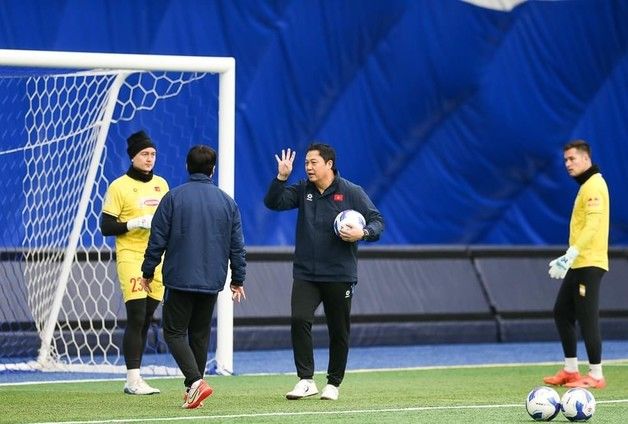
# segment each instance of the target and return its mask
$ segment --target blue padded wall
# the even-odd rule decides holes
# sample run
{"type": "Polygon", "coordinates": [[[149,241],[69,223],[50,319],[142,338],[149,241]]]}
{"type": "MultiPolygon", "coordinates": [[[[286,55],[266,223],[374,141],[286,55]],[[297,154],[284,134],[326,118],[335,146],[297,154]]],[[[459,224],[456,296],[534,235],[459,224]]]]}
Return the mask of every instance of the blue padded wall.
{"type": "MultiPolygon", "coordinates": [[[[237,142],[236,197],[240,206],[248,245],[291,245],[294,239],[294,214],[268,212],[261,202],[268,183],[277,171],[273,154],[288,146],[298,150],[294,179],[303,178],[304,150],[310,141],[318,138],[337,146],[340,174],[364,186],[386,218],[387,226],[381,244],[461,244],[532,245],[565,244],[570,205],[577,188],[562,169],[561,146],[572,137],[588,139],[610,187],[612,201],[611,244],[628,244],[628,197],[623,194],[628,175],[627,115],[628,111],[628,1],[524,1],[512,10],[494,10],[457,0],[398,0],[380,1],[266,0],[262,1],[128,0],[123,2],[67,0],[7,0],[0,2],[0,48],[41,49],[127,53],[233,56],[237,62],[237,142]]],[[[175,121],[184,128],[195,126],[183,113],[175,121]]],[[[111,161],[107,173],[118,174],[124,170],[119,163],[111,161]]],[[[160,145],[160,155],[174,154],[168,146],[160,145]]],[[[160,128],[147,128],[158,139],[160,128]]]]}

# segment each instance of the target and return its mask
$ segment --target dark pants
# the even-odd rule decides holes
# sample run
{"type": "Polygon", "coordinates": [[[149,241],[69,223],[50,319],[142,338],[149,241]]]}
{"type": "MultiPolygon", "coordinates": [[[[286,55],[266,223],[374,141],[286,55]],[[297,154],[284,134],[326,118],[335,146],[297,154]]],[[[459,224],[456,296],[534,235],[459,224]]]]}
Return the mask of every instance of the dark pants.
{"type": "Polygon", "coordinates": [[[127,319],[127,323],[123,337],[123,353],[127,369],[140,369],[142,358],[146,345],[148,330],[152,321],[153,315],[160,302],[154,299],[148,297],[143,299],[128,300],[125,304],[127,319]]]}
{"type": "Polygon", "coordinates": [[[211,328],[211,319],[218,294],[207,294],[174,290],[166,288],[163,309],[163,327],[165,340],[174,358],[185,377],[184,385],[189,388],[194,382],[203,378],[207,359],[209,339],[211,328]]]}
{"type": "Polygon", "coordinates": [[[570,358],[577,357],[577,342],[576,321],[579,324],[590,364],[601,364],[602,345],[599,324],[599,295],[601,280],[605,272],[602,268],[594,267],[584,267],[569,270],[562,283],[554,307],[554,320],[560,336],[565,357],[570,358]]]}
{"type": "Polygon", "coordinates": [[[322,301],[326,318],[330,341],[328,370],[327,379],[328,383],[339,387],[344,377],[348,355],[349,345],[351,301],[353,294],[353,283],[325,282],[311,282],[299,280],[295,280],[293,284],[291,302],[291,334],[294,358],[298,377],[302,379],[311,379],[315,371],[311,330],[315,311],[322,301]]]}

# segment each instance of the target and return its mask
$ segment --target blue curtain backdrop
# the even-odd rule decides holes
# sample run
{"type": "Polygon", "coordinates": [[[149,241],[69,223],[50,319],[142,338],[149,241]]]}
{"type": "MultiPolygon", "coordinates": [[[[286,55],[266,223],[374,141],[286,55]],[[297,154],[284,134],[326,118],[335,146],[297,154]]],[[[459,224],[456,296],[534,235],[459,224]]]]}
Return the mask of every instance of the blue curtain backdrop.
{"type": "MultiPolygon", "coordinates": [[[[496,11],[456,0],[277,0],[273,1],[109,0],[7,0],[0,2],[0,48],[159,54],[233,56],[237,60],[236,198],[242,210],[246,242],[250,245],[284,245],[293,243],[295,214],[270,212],[261,203],[267,187],[276,172],[275,153],[290,146],[298,151],[293,181],[303,178],[304,149],[313,140],[323,140],[337,147],[340,174],[364,187],[383,214],[387,225],[382,244],[567,244],[569,214],[578,185],[566,175],[562,161],[562,144],[573,138],[584,138],[592,144],[595,162],[600,165],[611,192],[611,244],[628,244],[628,138],[628,2],[584,0],[562,1],[526,1],[510,11],[496,11]]],[[[168,154],[168,146],[160,145],[160,155],[168,154]]],[[[185,126],[185,115],[178,122],[185,126]]]]}

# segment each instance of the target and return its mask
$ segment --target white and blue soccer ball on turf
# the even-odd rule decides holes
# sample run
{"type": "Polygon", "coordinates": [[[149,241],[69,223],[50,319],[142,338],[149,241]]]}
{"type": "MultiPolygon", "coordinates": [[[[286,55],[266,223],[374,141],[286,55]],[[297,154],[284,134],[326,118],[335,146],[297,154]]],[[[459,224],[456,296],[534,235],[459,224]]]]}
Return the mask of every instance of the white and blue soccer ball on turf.
{"type": "Polygon", "coordinates": [[[596,405],[595,399],[591,392],[583,388],[572,388],[563,394],[561,401],[563,415],[570,421],[575,422],[582,422],[586,421],[592,417],[595,411],[596,405]]]}
{"type": "Polygon", "coordinates": [[[549,421],[556,417],[561,410],[560,397],[558,393],[554,389],[544,386],[533,388],[528,395],[526,399],[526,409],[529,415],[536,421],[549,421]]]}
{"type": "Polygon", "coordinates": [[[355,226],[358,226],[361,230],[366,224],[364,216],[360,212],[350,209],[341,212],[337,215],[334,221],[334,231],[336,235],[339,235],[339,230],[348,224],[355,226]]]}

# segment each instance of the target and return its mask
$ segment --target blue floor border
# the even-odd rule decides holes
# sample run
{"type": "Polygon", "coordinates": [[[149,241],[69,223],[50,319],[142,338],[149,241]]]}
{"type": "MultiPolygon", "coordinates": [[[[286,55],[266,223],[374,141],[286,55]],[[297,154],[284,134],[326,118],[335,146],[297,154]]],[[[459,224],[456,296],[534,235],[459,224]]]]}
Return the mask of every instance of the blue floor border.
{"type": "MultiPolygon", "coordinates": [[[[537,363],[550,362],[560,363],[562,359],[562,350],[559,342],[534,342],[532,343],[502,343],[448,344],[404,346],[389,346],[357,347],[351,348],[348,359],[347,370],[406,368],[446,366],[537,363]]],[[[261,351],[234,351],[235,375],[275,373],[294,373],[294,365],[291,350],[265,350],[261,351]]],[[[0,384],[20,382],[124,378],[124,374],[45,372],[6,371],[0,373],[0,384]]],[[[623,341],[604,341],[603,346],[603,361],[618,360],[628,360],[628,340],[623,341]]],[[[315,349],[316,372],[325,372],[328,360],[327,349],[315,349]]],[[[170,355],[145,355],[144,364],[153,364],[162,365],[163,361],[172,362],[170,355]]],[[[586,363],[586,352],[583,344],[579,342],[578,349],[580,363],[586,363]]]]}

